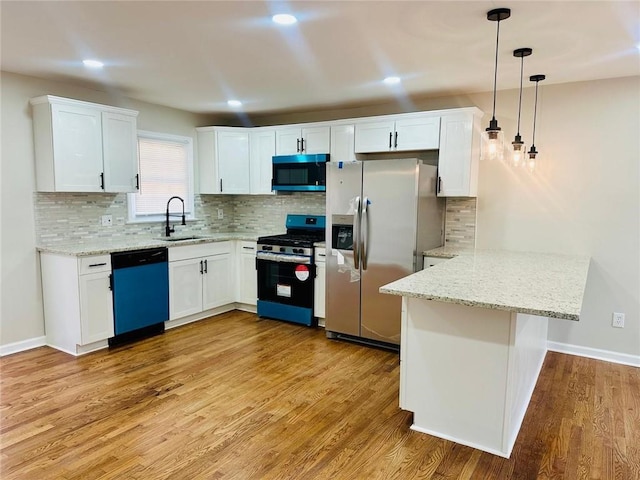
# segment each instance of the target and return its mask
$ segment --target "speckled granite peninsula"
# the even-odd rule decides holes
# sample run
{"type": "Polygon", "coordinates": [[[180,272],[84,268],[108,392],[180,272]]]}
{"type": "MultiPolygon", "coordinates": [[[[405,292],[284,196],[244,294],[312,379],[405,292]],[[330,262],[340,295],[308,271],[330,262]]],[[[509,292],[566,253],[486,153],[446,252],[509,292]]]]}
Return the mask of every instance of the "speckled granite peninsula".
{"type": "Polygon", "coordinates": [[[508,458],[512,451],[547,351],[548,321],[579,320],[590,260],[584,256],[496,251],[429,252],[424,253],[431,256],[450,254],[453,258],[379,288],[381,292],[402,296],[401,344],[400,353],[400,408],[414,413],[412,429],[508,458]]]}
{"type": "MultiPolygon", "coordinates": [[[[460,251],[450,260],[381,287],[380,292],[390,294],[517,312],[562,319],[579,320],[579,316],[589,267],[589,257],[539,253],[476,250],[467,252],[460,251]]],[[[432,251],[428,255],[437,256],[432,251]]],[[[445,253],[454,256],[453,252],[445,253]]]]}

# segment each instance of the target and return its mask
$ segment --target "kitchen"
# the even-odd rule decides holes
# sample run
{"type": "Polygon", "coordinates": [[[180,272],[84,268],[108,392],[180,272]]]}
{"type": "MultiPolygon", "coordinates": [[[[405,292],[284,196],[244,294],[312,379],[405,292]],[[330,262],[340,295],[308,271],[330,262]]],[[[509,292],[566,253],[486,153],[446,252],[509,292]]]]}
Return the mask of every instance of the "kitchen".
{"type": "MultiPolygon", "coordinates": [[[[480,163],[475,240],[477,247],[527,251],[546,251],[589,254],[593,262],[580,323],[550,322],[549,339],[556,349],[637,365],[639,337],[638,312],[638,154],[633,132],[638,132],[637,77],[623,77],[562,84],[543,85],[543,102],[540,109],[540,147],[554,154],[537,178],[526,176],[496,164],[480,163]],[[611,312],[627,312],[625,329],[611,328],[611,312]],[[601,190],[602,185],[610,186],[604,198],[601,190]]],[[[53,223],[68,232],[77,232],[82,227],[103,235],[108,229],[95,224],[101,215],[112,213],[114,221],[111,231],[139,228],[125,224],[127,203],[121,195],[95,194],[34,194],[35,179],[29,99],[47,94],[113,105],[113,95],[97,89],[89,89],[62,82],[2,72],[2,275],[2,347],[19,343],[26,347],[42,338],[44,329],[36,250],[41,226],[54,233],[53,223]],[[50,212],[85,223],[63,227],[50,212]],[[39,208],[46,211],[38,218],[39,208]],[[35,301],[14,301],[27,298],[35,301]]],[[[240,230],[257,234],[281,232],[288,212],[323,214],[323,195],[295,194],[288,196],[199,196],[195,203],[211,220],[208,227],[220,232],[240,230]],[[218,209],[223,211],[223,219],[217,219],[218,209]]],[[[190,113],[136,100],[125,99],[117,105],[139,110],[139,129],[195,137],[194,127],[227,123],[207,115],[190,113]]],[[[285,124],[396,113],[401,107],[394,103],[303,113],[284,113],[255,118],[256,124],[285,124]]],[[[485,93],[418,98],[411,110],[420,111],[475,105],[486,113],[491,111],[491,94],[485,93]]],[[[498,92],[498,116],[510,137],[515,131],[518,91],[514,88],[498,92]]],[[[462,236],[457,225],[449,225],[452,236],[462,236]]],[[[507,69],[505,55],[500,62],[501,76],[507,69]]],[[[457,207],[463,214],[469,215],[467,208],[457,207]]]]}

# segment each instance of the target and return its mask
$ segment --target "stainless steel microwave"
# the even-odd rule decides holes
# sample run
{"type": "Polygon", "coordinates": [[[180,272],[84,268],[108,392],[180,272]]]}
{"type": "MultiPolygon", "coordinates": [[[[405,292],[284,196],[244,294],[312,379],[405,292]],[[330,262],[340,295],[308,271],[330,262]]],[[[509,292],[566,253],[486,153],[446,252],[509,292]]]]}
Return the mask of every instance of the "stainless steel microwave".
{"type": "Polygon", "coordinates": [[[275,191],[326,191],[326,164],[329,160],[329,154],[300,154],[296,155],[272,156],[272,189],[275,191]]]}

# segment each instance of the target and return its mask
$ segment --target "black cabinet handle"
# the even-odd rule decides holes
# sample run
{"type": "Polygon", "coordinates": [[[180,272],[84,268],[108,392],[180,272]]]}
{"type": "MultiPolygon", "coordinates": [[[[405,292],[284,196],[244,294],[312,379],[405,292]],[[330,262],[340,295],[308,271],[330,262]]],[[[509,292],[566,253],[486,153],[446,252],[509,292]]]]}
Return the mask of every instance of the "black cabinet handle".
{"type": "Polygon", "coordinates": [[[248,250],[255,250],[255,247],[252,247],[244,246],[241,248],[248,250]]]}
{"type": "Polygon", "coordinates": [[[105,188],[104,179],[104,173],[103,171],[100,175],[100,185],[102,190],[106,189],[105,188]]]}
{"type": "Polygon", "coordinates": [[[297,142],[297,146],[296,150],[297,152],[301,152],[300,145],[300,140],[298,137],[297,142]]]}
{"type": "Polygon", "coordinates": [[[111,274],[109,274],[109,290],[113,291],[113,275],[111,274]]]}
{"type": "Polygon", "coordinates": [[[200,273],[203,274],[203,262],[201,259],[200,264],[200,273]]]}
{"type": "Polygon", "coordinates": [[[302,138],[300,139],[301,145],[301,149],[300,151],[301,153],[305,151],[304,142],[304,138],[302,138]]]}
{"type": "Polygon", "coordinates": [[[208,273],[208,262],[205,258],[204,263],[204,273],[208,273]]]}
{"type": "Polygon", "coordinates": [[[392,138],[393,134],[394,133],[390,132],[389,137],[389,149],[391,149],[392,145],[392,138]]]}
{"type": "Polygon", "coordinates": [[[440,176],[438,177],[437,192],[438,193],[442,192],[441,191],[441,186],[442,180],[440,176]]]}
{"type": "Polygon", "coordinates": [[[136,190],[139,190],[140,189],[139,184],[139,174],[136,174],[135,179],[136,177],[136,190]]]}
{"type": "Polygon", "coordinates": [[[396,130],[395,135],[395,142],[394,147],[397,148],[398,144],[398,133],[396,130]]]}
{"type": "Polygon", "coordinates": [[[220,191],[222,194],[223,188],[223,181],[221,177],[220,182],[220,191]]]}
{"type": "Polygon", "coordinates": [[[89,264],[90,269],[92,267],[96,267],[105,266],[107,265],[106,262],[105,263],[101,263],[89,264]]]}

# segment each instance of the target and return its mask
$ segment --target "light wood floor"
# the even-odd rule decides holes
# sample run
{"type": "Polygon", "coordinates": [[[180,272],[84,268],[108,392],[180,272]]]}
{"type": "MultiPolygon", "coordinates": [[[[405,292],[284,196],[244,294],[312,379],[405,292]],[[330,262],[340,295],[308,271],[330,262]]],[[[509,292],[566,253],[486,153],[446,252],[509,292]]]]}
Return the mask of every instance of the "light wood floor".
{"type": "Polygon", "coordinates": [[[640,369],[549,352],[512,456],[508,460],[409,430],[411,414],[398,409],[398,356],[394,353],[326,339],[323,331],[260,318],[250,314],[234,312],[169,331],[160,336],[117,349],[75,358],[46,347],[1,358],[1,479],[516,479],[611,479],[634,480],[640,478],[640,369]]]}

